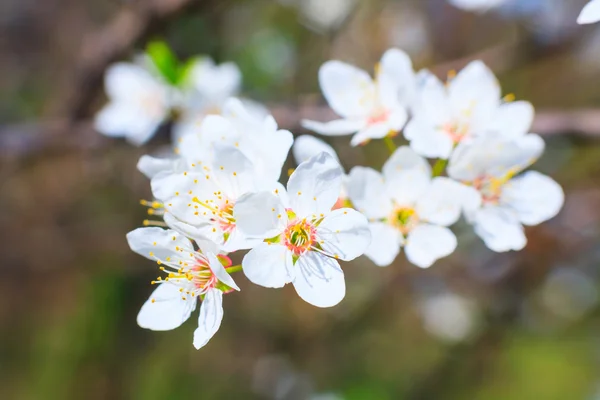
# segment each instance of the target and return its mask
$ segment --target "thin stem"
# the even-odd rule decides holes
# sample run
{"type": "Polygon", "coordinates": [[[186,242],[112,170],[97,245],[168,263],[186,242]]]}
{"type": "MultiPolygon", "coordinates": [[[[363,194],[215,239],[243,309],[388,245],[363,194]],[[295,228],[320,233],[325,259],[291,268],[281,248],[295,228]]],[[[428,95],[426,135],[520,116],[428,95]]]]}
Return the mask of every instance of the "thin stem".
{"type": "Polygon", "coordinates": [[[383,139],[386,146],[392,155],[395,151],[396,151],[397,147],[392,138],[393,137],[387,136],[383,139]]]}
{"type": "Polygon", "coordinates": [[[434,177],[440,176],[444,171],[448,163],[448,159],[438,159],[434,165],[433,169],[433,173],[432,173],[434,177]]]}
{"type": "Polygon", "coordinates": [[[237,272],[242,271],[242,265],[237,265],[233,266],[226,268],[226,271],[230,274],[237,272]]]}

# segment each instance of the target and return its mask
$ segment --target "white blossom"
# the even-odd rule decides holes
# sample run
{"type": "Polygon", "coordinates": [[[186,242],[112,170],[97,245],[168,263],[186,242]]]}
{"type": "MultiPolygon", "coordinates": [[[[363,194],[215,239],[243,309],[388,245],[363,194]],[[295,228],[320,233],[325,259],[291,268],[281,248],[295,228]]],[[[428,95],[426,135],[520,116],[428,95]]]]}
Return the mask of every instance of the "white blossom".
{"type": "Polygon", "coordinates": [[[390,49],[383,56],[380,63],[376,69],[376,79],[372,79],[367,72],[345,63],[338,61],[328,61],[319,69],[319,82],[324,95],[330,107],[342,118],[325,123],[307,120],[301,121],[304,127],[324,135],[338,136],[356,133],[350,142],[354,146],[365,143],[372,139],[380,139],[389,135],[394,135],[405,125],[407,118],[407,105],[412,99],[416,83],[411,61],[405,53],[397,49],[390,49]]]}
{"type": "Polygon", "coordinates": [[[431,178],[431,169],[428,163],[406,146],[398,148],[384,166],[382,174],[370,168],[356,167],[351,170],[349,182],[349,196],[356,209],[367,216],[372,236],[372,243],[365,253],[377,266],[387,266],[393,262],[403,246],[410,262],[422,268],[430,267],[436,260],[452,253],[457,245],[456,237],[448,227],[458,220],[461,211],[463,192],[469,189],[445,177],[431,178]]]}
{"type": "Polygon", "coordinates": [[[162,201],[164,206],[164,220],[168,226],[181,232],[194,239],[207,238],[222,246],[225,251],[229,252],[253,247],[258,241],[249,238],[238,229],[234,207],[237,201],[245,194],[261,190],[276,188],[282,186],[275,181],[268,181],[254,168],[254,164],[238,149],[230,145],[216,144],[212,149],[213,154],[209,162],[198,161],[189,165],[185,171],[176,171],[172,173],[161,173],[155,176],[151,182],[154,197],[162,201]]]}
{"type": "Polygon", "coordinates": [[[370,236],[365,217],[353,209],[343,208],[331,211],[340,193],[342,172],[339,165],[332,156],[326,153],[320,153],[299,165],[290,178],[287,187],[287,197],[270,192],[263,192],[248,195],[239,200],[234,209],[239,228],[247,235],[265,240],[255,246],[243,259],[242,266],[246,275],[252,282],[266,287],[279,288],[291,282],[301,298],[317,307],[330,307],[340,302],[345,294],[344,274],[337,260],[349,261],[361,255],[369,244],[370,236]]]}
{"type": "Polygon", "coordinates": [[[448,159],[456,145],[490,131],[505,137],[518,137],[527,133],[533,120],[534,112],[532,105],[525,101],[511,102],[503,102],[499,85],[493,73],[480,61],[473,61],[445,85],[431,73],[425,72],[420,73],[421,82],[419,86],[416,103],[413,109],[413,117],[404,130],[404,135],[413,150],[424,157],[448,159]]]}
{"type": "Polygon", "coordinates": [[[499,252],[522,249],[527,242],[522,225],[537,225],[555,216],[560,210],[564,202],[564,194],[562,188],[549,177],[534,171],[519,173],[535,162],[544,151],[544,141],[534,133],[510,140],[492,135],[481,136],[470,144],[459,147],[450,160],[448,168],[449,176],[468,185],[477,190],[477,198],[473,198],[473,192],[469,192],[471,198],[467,203],[466,217],[474,226],[476,232],[490,249],[499,252]]]}
{"type": "Polygon", "coordinates": [[[95,116],[95,128],[104,135],[115,137],[124,137],[131,143],[139,146],[145,143],[153,136],[157,129],[169,114],[175,93],[160,77],[141,63],[137,64],[121,62],[110,66],[106,72],[105,79],[105,90],[110,102],[95,116]]]}
{"type": "Polygon", "coordinates": [[[148,228],[139,228],[126,235],[132,251],[157,262],[166,277],[159,277],[153,282],[157,287],[142,307],[137,317],[138,324],[144,328],[159,331],[175,329],[185,322],[196,308],[197,298],[201,299],[198,327],[194,332],[193,343],[197,350],[206,344],[219,328],[223,317],[222,294],[239,289],[223,265],[228,259],[219,257],[213,244],[204,241],[198,243],[200,250],[196,251],[191,241],[177,232],[153,227],[148,228]]]}
{"type": "Polygon", "coordinates": [[[580,14],[577,21],[580,24],[586,24],[595,23],[600,21],[600,0],[591,0],[583,9],[580,14]]]}

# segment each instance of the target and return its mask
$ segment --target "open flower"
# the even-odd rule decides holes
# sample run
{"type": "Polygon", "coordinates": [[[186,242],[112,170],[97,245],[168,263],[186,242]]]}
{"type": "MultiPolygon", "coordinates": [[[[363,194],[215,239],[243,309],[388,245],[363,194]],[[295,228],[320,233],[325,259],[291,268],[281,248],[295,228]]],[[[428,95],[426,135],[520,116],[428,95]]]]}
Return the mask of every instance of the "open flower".
{"type": "Polygon", "coordinates": [[[194,134],[184,136],[177,146],[180,156],[191,162],[210,159],[213,155],[214,145],[226,144],[236,147],[253,162],[256,171],[268,181],[278,181],[282,168],[293,142],[293,136],[290,131],[278,129],[277,123],[271,115],[257,119],[256,113],[249,112],[239,99],[232,98],[225,102],[221,115],[210,115],[206,117],[194,134]]]}
{"type": "Polygon", "coordinates": [[[549,177],[534,171],[518,174],[537,160],[544,150],[544,142],[538,135],[530,134],[511,140],[507,140],[490,134],[479,138],[468,145],[462,146],[455,152],[450,160],[448,171],[449,176],[468,185],[477,190],[476,196],[480,199],[471,199],[466,211],[467,218],[474,226],[476,232],[490,249],[499,252],[522,249],[527,242],[522,225],[537,225],[555,216],[561,210],[564,200],[563,189],[549,177]]]}
{"type": "Polygon", "coordinates": [[[407,105],[414,91],[415,79],[411,61],[407,55],[398,49],[390,49],[383,56],[377,69],[376,80],[372,79],[368,73],[355,67],[339,61],[328,61],[319,70],[319,82],[324,95],[330,106],[342,119],[325,123],[307,120],[301,121],[304,127],[324,135],[338,136],[356,133],[350,142],[354,146],[367,142],[372,139],[380,139],[388,135],[394,135],[405,125],[407,118],[407,105]]]}
{"type": "Polygon", "coordinates": [[[164,220],[168,226],[181,232],[194,239],[207,238],[222,246],[225,251],[229,252],[252,247],[257,241],[247,237],[238,229],[234,206],[242,195],[260,190],[271,190],[282,186],[273,180],[269,185],[255,169],[253,163],[239,150],[232,146],[218,144],[213,147],[214,156],[208,164],[200,160],[190,166],[188,170],[171,174],[160,174],[154,177],[151,182],[154,197],[163,201],[164,207],[164,220]]]}
{"type": "MultiPolygon", "coordinates": [[[[341,165],[341,163],[335,150],[328,144],[321,140],[309,135],[301,135],[295,139],[292,149],[292,153],[297,164],[307,161],[312,157],[317,155],[322,152],[328,153],[341,165]]],[[[348,176],[343,172],[342,179],[342,184],[339,197],[337,201],[334,205],[333,209],[341,208],[350,206],[347,191],[347,186],[348,176]]]]}
{"type": "Polygon", "coordinates": [[[455,250],[457,243],[455,235],[447,227],[456,222],[460,215],[464,191],[469,189],[447,178],[440,177],[431,179],[431,169],[428,163],[406,146],[398,148],[384,166],[382,174],[370,168],[360,167],[353,168],[349,177],[349,197],[356,209],[367,216],[372,236],[372,243],[365,253],[377,266],[387,266],[393,262],[403,246],[410,262],[422,268],[430,267],[437,259],[447,256],[455,250]]]}
{"type": "Polygon", "coordinates": [[[270,192],[264,192],[247,195],[238,201],[234,208],[239,228],[248,236],[264,239],[244,257],[242,267],[249,280],[262,286],[276,288],[292,283],[301,298],[317,307],[330,307],[340,302],[345,294],[344,274],[337,260],[349,261],[361,255],[369,245],[370,235],[365,217],[353,209],[343,208],[331,211],[340,193],[342,169],[332,156],[326,153],[320,153],[299,165],[290,178],[287,187],[287,196],[277,196],[270,192]]]}
{"type": "Polygon", "coordinates": [[[193,344],[197,350],[206,344],[219,328],[223,317],[222,298],[223,294],[239,289],[223,265],[228,259],[217,255],[214,246],[207,242],[198,242],[200,250],[196,251],[191,241],[174,231],[151,227],[152,228],[139,228],[127,234],[127,239],[132,250],[137,253],[156,262],[166,275],[151,282],[157,286],[138,314],[137,321],[141,327],[158,331],[171,330],[177,328],[187,320],[195,309],[199,297],[202,300],[198,322],[198,327],[194,333],[193,344]]]}
{"type": "Polygon", "coordinates": [[[159,77],[143,66],[136,64],[123,62],[112,65],[106,72],[105,79],[105,89],[110,102],[95,116],[95,128],[104,135],[115,137],[124,137],[132,143],[139,146],[145,143],[153,136],[157,129],[170,112],[173,93],[171,88],[159,77]]]}
{"type": "Polygon", "coordinates": [[[591,0],[583,9],[580,14],[577,21],[580,24],[586,24],[595,23],[600,21],[600,0],[591,0]]]}
{"type": "Polygon", "coordinates": [[[522,101],[514,102],[502,102],[500,87],[493,73],[480,61],[473,61],[445,85],[431,73],[421,73],[422,83],[419,88],[413,117],[404,130],[404,135],[413,150],[424,157],[448,159],[457,144],[487,132],[494,132],[505,137],[518,137],[527,133],[533,120],[534,110],[530,103],[522,101]]]}

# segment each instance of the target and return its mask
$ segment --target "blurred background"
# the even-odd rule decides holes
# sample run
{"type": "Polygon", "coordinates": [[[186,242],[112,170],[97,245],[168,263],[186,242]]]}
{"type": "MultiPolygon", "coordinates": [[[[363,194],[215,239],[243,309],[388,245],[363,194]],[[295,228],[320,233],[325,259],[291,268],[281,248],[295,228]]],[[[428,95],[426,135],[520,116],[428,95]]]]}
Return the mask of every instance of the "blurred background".
{"type": "MultiPolygon", "coordinates": [[[[334,400],[449,399],[600,400],[600,25],[578,26],[575,21],[586,0],[508,0],[500,7],[478,14],[454,8],[444,0],[1,0],[0,5],[0,251],[0,399],[289,399],[334,400]],[[498,75],[504,92],[532,102],[538,110],[534,130],[547,140],[547,151],[535,168],[555,178],[566,189],[565,209],[552,221],[527,230],[529,245],[519,253],[495,254],[486,248],[467,225],[458,224],[459,250],[425,271],[408,264],[402,256],[389,268],[377,268],[364,257],[345,265],[347,296],[339,306],[324,310],[305,304],[290,287],[275,291],[250,284],[241,273],[235,276],[242,293],[225,296],[225,318],[218,334],[199,352],[191,345],[196,316],[174,332],[150,332],[137,327],[135,315],[152,290],[150,282],[156,275],[156,265],[130,251],[124,237],[146,217],[138,199],[151,198],[148,180],[134,168],[140,155],[158,151],[168,144],[168,127],[143,149],[94,133],[90,119],[105,101],[102,83],[104,69],[113,61],[130,59],[154,39],[165,40],[181,58],[205,53],[218,61],[235,61],[243,73],[245,96],[266,103],[283,127],[301,135],[300,117],[324,118],[328,113],[318,89],[317,70],[324,61],[335,57],[370,70],[387,48],[397,46],[412,55],[416,69],[430,68],[441,77],[481,57],[498,75]]],[[[348,137],[331,140],[347,170],[358,164],[380,167],[389,155],[381,142],[350,149],[348,137]]]]}

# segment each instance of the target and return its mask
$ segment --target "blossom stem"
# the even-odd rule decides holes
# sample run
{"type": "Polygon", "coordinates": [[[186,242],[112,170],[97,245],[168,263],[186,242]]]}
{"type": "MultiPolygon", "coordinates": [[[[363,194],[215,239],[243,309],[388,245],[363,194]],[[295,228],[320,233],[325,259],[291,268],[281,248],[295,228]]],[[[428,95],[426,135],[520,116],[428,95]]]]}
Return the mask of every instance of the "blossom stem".
{"type": "Polygon", "coordinates": [[[383,139],[386,146],[392,155],[395,151],[396,151],[397,147],[392,138],[393,137],[387,136],[383,139]]]}
{"type": "Polygon", "coordinates": [[[433,171],[432,173],[433,177],[436,177],[441,175],[445,169],[448,163],[448,159],[438,159],[434,165],[433,167],[433,171]]]}
{"type": "Polygon", "coordinates": [[[233,266],[226,268],[226,271],[230,274],[241,271],[242,269],[242,265],[237,265],[233,266]]]}

